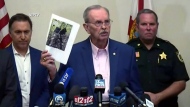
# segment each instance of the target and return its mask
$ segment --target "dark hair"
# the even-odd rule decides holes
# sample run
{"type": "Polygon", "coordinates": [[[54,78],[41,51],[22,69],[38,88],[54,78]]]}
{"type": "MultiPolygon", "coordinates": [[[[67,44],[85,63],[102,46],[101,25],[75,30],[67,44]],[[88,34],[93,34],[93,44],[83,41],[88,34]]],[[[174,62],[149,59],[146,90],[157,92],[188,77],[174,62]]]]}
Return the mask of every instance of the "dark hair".
{"type": "Polygon", "coordinates": [[[155,16],[157,24],[158,22],[158,18],[157,14],[153,11],[149,9],[143,9],[139,11],[136,18],[136,23],[139,24],[140,20],[140,15],[144,13],[153,14],[155,16]]]}
{"type": "Polygon", "coordinates": [[[88,15],[89,11],[93,10],[94,9],[98,9],[102,8],[105,9],[108,14],[109,17],[109,10],[107,8],[100,5],[93,5],[88,7],[87,7],[84,12],[83,14],[83,18],[85,23],[89,22],[89,19],[88,15]]]}
{"type": "Polygon", "coordinates": [[[10,18],[9,23],[9,31],[11,29],[12,25],[15,21],[28,21],[30,25],[30,26],[32,30],[32,22],[29,16],[26,15],[22,13],[18,13],[14,15],[10,18]]]}

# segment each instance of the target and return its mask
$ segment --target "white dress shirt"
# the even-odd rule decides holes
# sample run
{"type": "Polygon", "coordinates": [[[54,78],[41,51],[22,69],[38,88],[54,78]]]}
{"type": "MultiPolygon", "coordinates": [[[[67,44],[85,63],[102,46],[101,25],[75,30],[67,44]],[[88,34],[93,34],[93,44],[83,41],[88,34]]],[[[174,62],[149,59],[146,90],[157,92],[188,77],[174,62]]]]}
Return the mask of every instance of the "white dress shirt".
{"type": "Polygon", "coordinates": [[[31,75],[31,65],[30,52],[28,48],[28,50],[25,56],[24,56],[20,54],[15,50],[14,45],[13,47],[13,51],[15,59],[17,70],[18,75],[19,79],[20,85],[22,96],[22,102],[23,106],[21,107],[29,107],[30,95],[30,91],[31,75]]]}

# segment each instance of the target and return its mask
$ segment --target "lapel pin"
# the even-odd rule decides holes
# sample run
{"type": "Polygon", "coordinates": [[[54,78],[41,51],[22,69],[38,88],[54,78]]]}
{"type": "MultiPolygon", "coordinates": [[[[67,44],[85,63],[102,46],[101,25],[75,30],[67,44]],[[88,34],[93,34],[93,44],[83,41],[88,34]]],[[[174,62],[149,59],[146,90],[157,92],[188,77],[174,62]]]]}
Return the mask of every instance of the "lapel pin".
{"type": "Polygon", "coordinates": [[[114,55],[116,55],[115,51],[113,54],[114,55]]]}

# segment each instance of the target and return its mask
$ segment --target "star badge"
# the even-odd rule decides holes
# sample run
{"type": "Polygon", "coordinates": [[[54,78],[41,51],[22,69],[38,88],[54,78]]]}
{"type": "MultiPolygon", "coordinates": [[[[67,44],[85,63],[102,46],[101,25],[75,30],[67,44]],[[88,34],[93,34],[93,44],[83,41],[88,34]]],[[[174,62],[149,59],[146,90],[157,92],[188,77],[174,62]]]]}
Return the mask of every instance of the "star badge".
{"type": "Polygon", "coordinates": [[[166,56],[167,56],[163,51],[161,55],[160,53],[159,55],[161,58],[162,59],[167,59],[166,56]]]}

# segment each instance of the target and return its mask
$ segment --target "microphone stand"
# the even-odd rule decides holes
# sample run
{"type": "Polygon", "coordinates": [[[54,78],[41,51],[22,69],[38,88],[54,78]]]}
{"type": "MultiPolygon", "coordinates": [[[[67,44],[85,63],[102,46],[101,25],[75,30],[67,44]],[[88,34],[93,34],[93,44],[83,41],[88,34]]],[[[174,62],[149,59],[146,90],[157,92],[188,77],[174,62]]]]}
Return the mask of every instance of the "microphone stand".
{"type": "MultiPolygon", "coordinates": [[[[102,93],[100,92],[98,92],[98,97],[101,97],[99,98],[98,99],[98,100],[102,100],[102,93]]],[[[98,101],[98,107],[102,107],[102,101],[98,101]]]]}
{"type": "Polygon", "coordinates": [[[73,101],[72,99],[69,103],[69,107],[73,107],[73,101]]]}

